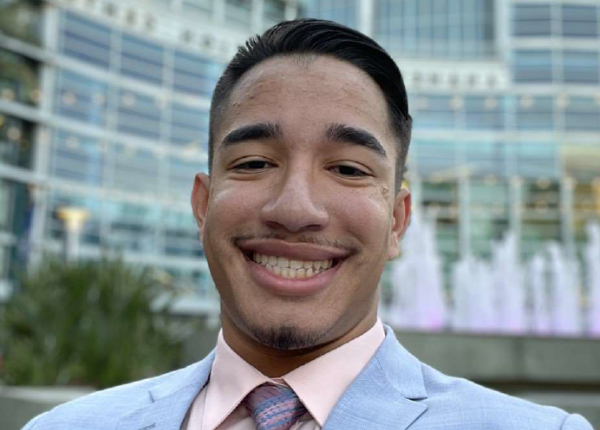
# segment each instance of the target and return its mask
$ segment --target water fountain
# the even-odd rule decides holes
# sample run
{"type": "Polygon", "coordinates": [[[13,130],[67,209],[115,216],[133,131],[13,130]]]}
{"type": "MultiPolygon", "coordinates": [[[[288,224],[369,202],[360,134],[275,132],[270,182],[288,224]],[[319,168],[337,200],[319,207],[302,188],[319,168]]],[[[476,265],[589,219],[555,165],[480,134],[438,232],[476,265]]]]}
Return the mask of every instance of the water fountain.
{"type": "Polygon", "coordinates": [[[454,299],[451,324],[452,329],[456,331],[479,332],[494,332],[497,326],[498,319],[496,302],[491,275],[491,267],[488,263],[478,260],[471,256],[467,256],[453,265],[452,272],[453,297],[454,299]]]}
{"type": "Polygon", "coordinates": [[[509,232],[501,242],[493,244],[491,261],[487,262],[469,255],[452,265],[450,280],[451,301],[445,299],[440,257],[436,248],[433,227],[415,216],[403,242],[404,253],[391,267],[392,299],[384,319],[395,327],[431,331],[449,328],[455,331],[489,333],[554,335],[563,336],[600,335],[600,224],[588,225],[588,243],[584,250],[585,278],[587,297],[587,313],[584,313],[582,283],[579,261],[567,253],[556,243],[550,244],[526,264],[520,262],[516,237],[509,232]]]}
{"type": "Polygon", "coordinates": [[[550,278],[549,276],[550,294],[551,324],[552,332],[557,335],[570,336],[575,336],[580,335],[582,331],[581,310],[581,302],[580,279],[578,263],[567,257],[563,251],[557,243],[551,243],[548,247],[548,251],[550,259],[549,264],[550,278]]]}
{"type": "Polygon", "coordinates": [[[407,249],[400,258],[393,262],[391,273],[393,292],[393,298],[389,313],[389,322],[397,327],[429,331],[438,330],[446,326],[446,309],[440,260],[435,244],[435,233],[432,227],[424,222],[415,214],[412,218],[411,225],[407,232],[403,241],[403,249],[407,249]]]}
{"type": "Polygon", "coordinates": [[[492,262],[492,275],[493,288],[498,311],[497,327],[498,331],[515,334],[523,333],[527,330],[526,309],[523,271],[518,256],[518,251],[516,238],[513,233],[508,233],[503,240],[494,246],[492,250],[493,259],[492,262]]]}
{"type": "Polygon", "coordinates": [[[530,319],[528,324],[532,333],[540,335],[548,335],[551,329],[549,300],[546,275],[547,267],[547,263],[543,256],[538,254],[534,256],[528,265],[527,272],[527,282],[530,287],[530,296],[531,310],[530,319]]]}
{"type": "Polygon", "coordinates": [[[600,337],[600,224],[594,223],[590,223],[587,227],[588,243],[584,250],[584,257],[586,268],[586,277],[588,288],[588,299],[587,327],[589,335],[600,337]]]}

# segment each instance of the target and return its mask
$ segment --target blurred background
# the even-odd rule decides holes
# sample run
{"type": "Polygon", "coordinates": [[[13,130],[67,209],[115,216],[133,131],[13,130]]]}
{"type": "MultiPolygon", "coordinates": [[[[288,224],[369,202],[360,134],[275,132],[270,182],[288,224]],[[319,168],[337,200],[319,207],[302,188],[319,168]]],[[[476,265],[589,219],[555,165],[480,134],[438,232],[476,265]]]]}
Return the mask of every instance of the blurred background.
{"type": "MultiPolygon", "coordinates": [[[[29,309],[4,325],[4,345],[0,334],[0,349],[8,370],[16,333],[28,333],[30,350],[43,355],[33,333],[50,319],[30,310],[56,289],[67,295],[48,299],[47,309],[61,305],[78,283],[111,269],[130,284],[153,287],[149,303],[169,292],[168,313],[182,325],[192,318],[197,324],[167,367],[195,360],[211,347],[218,324],[218,301],[188,202],[195,172],[207,170],[208,111],[212,90],[230,58],[247,38],[283,20],[299,17],[327,18],[352,27],[376,39],[396,59],[406,82],[414,125],[406,181],[413,194],[414,218],[397,260],[388,265],[383,280],[381,318],[395,327],[410,350],[436,367],[512,393],[582,412],[600,421],[600,107],[600,1],[596,0],[99,0],[0,0],[0,299],[3,314],[29,309]],[[151,280],[128,272],[130,267],[152,271],[151,280]],[[77,260],[89,262],[89,268],[72,264],[77,260]],[[23,320],[33,325],[23,332],[23,320]]],[[[57,373],[51,383],[100,387],[141,375],[93,381],[57,373]]],[[[12,384],[45,385],[49,381],[25,376],[38,364],[3,378],[12,384]]],[[[69,328],[81,323],[73,316],[69,328]]]]}

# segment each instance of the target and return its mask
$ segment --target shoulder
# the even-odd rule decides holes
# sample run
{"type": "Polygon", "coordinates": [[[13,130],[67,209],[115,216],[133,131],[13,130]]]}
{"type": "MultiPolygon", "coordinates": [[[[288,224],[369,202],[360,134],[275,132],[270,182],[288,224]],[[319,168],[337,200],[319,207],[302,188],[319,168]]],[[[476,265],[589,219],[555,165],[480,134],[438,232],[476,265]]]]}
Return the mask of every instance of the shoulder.
{"type": "Polygon", "coordinates": [[[51,410],[31,420],[22,430],[67,430],[71,429],[104,430],[116,428],[120,419],[126,414],[151,404],[153,400],[151,392],[158,387],[162,387],[171,385],[176,386],[189,377],[203,363],[202,362],[162,375],[96,392],[58,406],[51,410]]]}
{"type": "Polygon", "coordinates": [[[424,401],[429,409],[422,419],[426,420],[428,415],[436,420],[459,424],[455,428],[469,429],[528,430],[593,430],[590,424],[584,419],[577,415],[571,415],[559,408],[540,405],[486,388],[465,379],[447,376],[429,366],[422,364],[423,377],[428,396],[424,401]]]}

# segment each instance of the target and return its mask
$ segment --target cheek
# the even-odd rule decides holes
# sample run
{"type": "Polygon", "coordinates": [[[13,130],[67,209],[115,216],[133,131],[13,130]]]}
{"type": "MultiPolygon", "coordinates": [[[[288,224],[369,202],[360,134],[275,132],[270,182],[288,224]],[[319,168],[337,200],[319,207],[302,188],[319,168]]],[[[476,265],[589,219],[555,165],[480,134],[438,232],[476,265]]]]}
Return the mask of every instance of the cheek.
{"type": "Polygon", "coordinates": [[[336,207],[337,217],[341,220],[343,225],[348,229],[365,244],[370,244],[372,243],[381,244],[382,240],[386,241],[390,231],[391,214],[387,202],[378,195],[364,194],[362,190],[351,193],[347,193],[336,198],[336,207]]]}
{"type": "Polygon", "coordinates": [[[207,222],[210,223],[212,228],[231,227],[231,223],[237,222],[242,219],[246,219],[256,212],[258,197],[256,191],[253,192],[252,188],[246,189],[239,187],[223,187],[214,190],[211,196],[207,222]]]}

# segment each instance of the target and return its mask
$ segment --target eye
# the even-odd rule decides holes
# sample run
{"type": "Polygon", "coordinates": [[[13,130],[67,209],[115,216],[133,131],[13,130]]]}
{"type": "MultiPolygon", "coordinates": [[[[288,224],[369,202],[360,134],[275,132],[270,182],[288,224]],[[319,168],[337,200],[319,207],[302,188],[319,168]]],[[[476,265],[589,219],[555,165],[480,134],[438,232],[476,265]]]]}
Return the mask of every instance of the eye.
{"type": "Polygon", "coordinates": [[[347,177],[358,178],[369,176],[369,174],[362,170],[356,167],[349,165],[338,165],[331,168],[330,170],[337,174],[341,176],[347,177]]]}
{"type": "Polygon", "coordinates": [[[274,165],[268,161],[262,160],[249,160],[234,166],[234,170],[251,171],[263,170],[274,165]]]}

